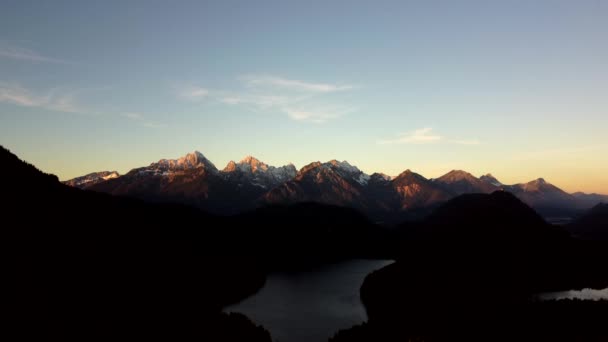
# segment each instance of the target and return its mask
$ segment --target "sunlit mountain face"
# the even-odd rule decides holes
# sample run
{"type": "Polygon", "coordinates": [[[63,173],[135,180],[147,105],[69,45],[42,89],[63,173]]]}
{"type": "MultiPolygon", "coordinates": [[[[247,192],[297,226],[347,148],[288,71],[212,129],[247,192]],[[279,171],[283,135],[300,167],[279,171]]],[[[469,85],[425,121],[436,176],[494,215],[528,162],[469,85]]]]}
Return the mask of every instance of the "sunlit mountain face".
{"type": "Polygon", "coordinates": [[[541,178],[526,183],[506,185],[490,174],[477,177],[465,171],[453,170],[438,178],[429,179],[408,169],[394,177],[376,173],[368,175],[346,161],[313,162],[297,170],[293,164],[277,167],[269,165],[249,155],[238,162],[230,161],[221,171],[200,152],[196,151],[177,159],[163,159],[144,167],[136,168],[121,176],[114,172],[99,172],[69,180],[65,184],[91,190],[135,197],[152,201],[169,201],[191,204],[215,213],[232,214],[271,204],[289,204],[311,202],[349,207],[360,210],[375,220],[384,220],[388,217],[402,218],[410,214],[429,211],[436,206],[456,196],[472,193],[491,193],[495,191],[506,191],[512,193],[546,217],[551,217],[558,213],[567,216],[575,215],[576,211],[588,209],[606,198],[600,195],[569,194],[541,178]]]}

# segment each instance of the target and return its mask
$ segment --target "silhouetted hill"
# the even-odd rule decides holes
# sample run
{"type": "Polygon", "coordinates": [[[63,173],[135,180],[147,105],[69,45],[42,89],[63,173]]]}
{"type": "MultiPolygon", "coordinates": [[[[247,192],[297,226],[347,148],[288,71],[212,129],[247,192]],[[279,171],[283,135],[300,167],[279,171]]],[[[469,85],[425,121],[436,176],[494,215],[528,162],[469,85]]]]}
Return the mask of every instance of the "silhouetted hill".
{"type": "Polygon", "coordinates": [[[231,226],[240,227],[234,233],[239,235],[243,243],[238,249],[249,255],[261,255],[260,251],[270,251],[264,254],[265,264],[292,268],[298,265],[304,266],[338,259],[372,257],[389,258],[394,257],[396,246],[389,231],[371,223],[366,216],[351,208],[323,205],[316,203],[299,203],[301,204],[268,206],[230,218],[231,226]]]}
{"type": "MultiPolygon", "coordinates": [[[[426,221],[426,229],[428,234],[435,234],[435,237],[447,237],[452,238],[465,236],[470,239],[501,239],[510,238],[519,240],[523,238],[529,238],[533,235],[540,234],[547,234],[551,231],[555,231],[541,218],[539,214],[512,194],[504,191],[496,191],[491,194],[465,194],[452,199],[430,214],[426,221]]],[[[543,239],[547,235],[542,235],[543,239]]]]}
{"type": "Polygon", "coordinates": [[[532,209],[512,194],[504,191],[496,191],[488,195],[484,194],[467,194],[456,197],[448,201],[437,209],[427,218],[427,222],[431,224],[442,224],[461,225],[468,226],[473,225],[477,226],[482,225],[514,225],[518,224],[542,226],[546,224],[544,220],[532,209]]]}
{"type": "Polygon", "coordinates": [[[364,341],[425,340],[440,341],[467,340],[545,340],[550,339],[575,341],[577,336],[588,334],[594,337],[605,338],[607,333],[597,326],[588,326],[583,316],[590,322],[599,322],[598,316],[606,317],[608,306],[572,303],[538,303],[530,300],[536,293],[589,287],[602,288],[608,286],[608,274],[602,271],[608,253],[605,244],[581,241],[570,238],[567,233],[546,223],[529,207],[507,192],[495,192],[491,194],[464,195],[449,201],[436,210],[418,229],[402,242],[401,254],[397,262],[369,275],[361,288],[361,297],[367,309],[369,323],[341,332],[333,341],[364,341]],[[553,327],[554,322],[576,324],[553,327]]]}
{"type": "Polygon", "coordinates": [[[581,238],[595,240],[608,240],[608,204],[598,204],[582,216],[567,226],[567,229],[574,235],[581,238]]]}
{"type": "Polygon", "coordinates": [[[255,260],[230,253],[213,254],[199,248],[206,243],[206,230],[212,230],[219,223],[216,218],[194,209],[178,205],[149,205],[140,201],[80,190],[59,183],[57,177],[43,173],[19,159],[4,148],[0,148],[0,178],[4,198],[1,215],[3,220],[3,249],[6,263],[3,274],[5,297],[2,308],[11,332],[25,340],[81,340],[140,339],[240,341],[244,339],[256,341],[270,341],[268,333],[248,322],[245,318],[220,314],[221,307],[246,297],[262,286],[265,276],[255,260]]]}
{"type": "MultiPolygon", "coordinates": [[[[414,309],[402,308],[400,326],[390,322],[374,320],[337,332],[328,342],[390,342],[395,341],[440,342],[463,341],[512,341],[533,342],[544,341],[567,342],[595,342],[606,341],[608,336],[605,330],[605,322],[608,312],[608,301],[598,302],[575,300],[561,300],[545,302],[530,302],[520,307],[516,306],[507,310],[501,307],[502,312],[490,311],[474,312],[472,316],[484,318],[482,319],[469,320],[472,308],[465,306],[461,307],[456,314],[461,316],[450,317],[448,322],[443,321],[439,310],[437,319],[430,321],[426,331],[416,327],[417,322],[405,320],[404,315],[415,315],[414,309]]],[[[488,305],[492,306],[492,300],[488,298],[488,305]]]]}

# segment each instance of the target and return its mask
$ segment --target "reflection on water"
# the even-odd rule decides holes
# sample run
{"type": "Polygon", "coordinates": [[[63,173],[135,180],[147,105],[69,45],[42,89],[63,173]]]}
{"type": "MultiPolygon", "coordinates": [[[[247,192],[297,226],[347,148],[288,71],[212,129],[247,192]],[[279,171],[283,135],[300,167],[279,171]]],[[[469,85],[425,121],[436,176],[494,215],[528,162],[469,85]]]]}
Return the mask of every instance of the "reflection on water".
{"type": "Polygon", "coordinates": [[[569,299],[592,300],[608,300],[608,288],[596,290],[597,289],[587,289],[580,290],[574,290],[548,293],[544,293],[539,296],[541,300],[552,300],[569,299]]]}
{"type": "Polygon", "coordinates": [[[325,341],[336,332],[367,320],[365,310],[359,299],[359,290],[366,275],[391,263],[389,260],[352,260],[316,268],[310,272],[282,273],[272,274],[268,276],[266,284],[260,292],[240,303],[226,308],[226,312],[240,312],[245,314],[257,324],[261,324],[270,331],[274,341],[285,342],[316,342],[325,341]]]}

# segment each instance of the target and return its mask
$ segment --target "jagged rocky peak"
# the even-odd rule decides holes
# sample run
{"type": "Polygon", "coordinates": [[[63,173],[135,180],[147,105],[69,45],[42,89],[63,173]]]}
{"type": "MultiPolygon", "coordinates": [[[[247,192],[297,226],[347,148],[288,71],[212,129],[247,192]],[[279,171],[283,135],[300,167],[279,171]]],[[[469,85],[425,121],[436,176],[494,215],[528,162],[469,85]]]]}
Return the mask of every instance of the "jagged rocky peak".
{"type": "Polygon", "coordinates": [[[282,183],[292,179],[296,176],[297,172],[295,165],[291,164],[279,167],[270,166],[263,162],[252,156],[247,156],[237,163],[233,161],[229,162],[222,172],[229,179],[239,179],[240,182],[247,180],[252,184],[262,188],[270,189],[282,183]]]}
{"type": "Polygon", "coordinates": [[[291,179],[292,178],[295,177],[298,171],[297,170],[294,164],[290,163],[280,168],[284,169],[289,175],[291,179]]]}
{"type": "Polygon", "coordinates": [[[541,189],[542,188],[551,188],[550,184],[545,181],[544,178],[538,178],[522,185],[525,191],[537,191],[541,189]]]}
{"type": "Polygon", "coordinates": [[[461,170],[453,170],[438,178],[437,179],[438,181],[449,182],[457,181],[465,179],[477,179],[476,177],[469,173],[465,171],[461,170]]]}
{"type": "Polygon", "coordinates": [[[298,174],[302,174],[301,175],[306,173],[313,169],[321,167],[323,165],[321,162],[317,161],[316,162],[312,162],[302,167],[298,172],[298,174]]]}
{"type": "Polygon", "coordinates": [[[234,172],[237,168],[237,164],[233,161],[231,160],[226,166],[223,170],[223,172],[234,172]]]}
{"type": "Polygon", "coordinates": [[[352,165],[347,161],[339,161],[334,159],[322,165],[328,167],[336,171],[343,176],[351,178],[357,182],[362,185],[367,185],[370,179],[369,175],[363,172],[357,167],[352,165]]]}
{"type": "Polygon", "coordinates": [[[214,164],[205,157],[200,151],[195,151],[186,155],[177,159],[162,159],[158,162],[150,165],[151,167],[155,167],[163,169],[176,170],[182,170],[198,168],[204,168],[214,173],[218,171],[214,164]]]}
{"type": "Polygon", "coordinates": [[[361,172],[357,167],[352,165],[346,161],[339,161],[334,159],[324,164],[331,167],[332,167],[352,173],[357,173],[361,172]]]}
{"type": "Polygon", "coordinates": [[[501,187],[503,184],[495,178],[492,174],[488,173],[488,174],[481,176],[480,179],[481,180],[492,185],[499,187],[501,187]]]}
{"type": "Polygon", "coordinates": [[[337,176],[350,181],[354,181],[362,185],[366,185],[371,177],[346,161],[339,161],[334,159],[324,163],[318,162],[313,162],[303,167],[297,174],[296,178],[301,179],[307,176],[313,176],[322,177],[323,174],[333,174],[337,176]]]}
{"type": "Polygon", "coordinates": [[[238,167],[244,169],[248,169],[252,171],[253,172],[261,171],[263,172],[268,171],[269,167],[268,165],[262,162],[256,158],[252,156],[249,155],[244,158],[238,163],[238,167]]]}
{"type": "Polygon", "coordinates": [[[383,173],[376,173],[378,172],[374,173],[370,176],[370,181],[381,182],[390,182],[392,179],[392,177],[383,173]]]}
{"type": "Polygon", "coordinates": [[[178,159],[178,164],[184,164],[189,166],[208,165],[210,164],[213,165],[202,153],[198,151],[193,151],[195,152],[189,153],[183,157],[178,159]]]}
{"type": "Polygon", "coordinates": [[[419,174],[414,172],[409,169],[407,169],[404,171],[392,180],[402,179],[421,180],[427,180],[426,178],[419,174]]]}
{"type": "Polygon", "coordinates": [[[224,169],[223,172],[231,172],[240,171],[246,173],[253,173],[270,174],[278,180],[286,180],[295,177],[297,171],[294,165],[290,163],[284,166],[278,167],[270,166],[267,164],[252,156],[247,156],[237,163],[231,160],[224,169]]]}
{"type": "Polygon", "coordinates": [[[71,186],[80,188],[84,188],[110,179],[118,178],[120,175],[117,171],[102,171],[100,172],[95,172],[79,177],[74,178],[63,182],[65,184],[71,186]]]}

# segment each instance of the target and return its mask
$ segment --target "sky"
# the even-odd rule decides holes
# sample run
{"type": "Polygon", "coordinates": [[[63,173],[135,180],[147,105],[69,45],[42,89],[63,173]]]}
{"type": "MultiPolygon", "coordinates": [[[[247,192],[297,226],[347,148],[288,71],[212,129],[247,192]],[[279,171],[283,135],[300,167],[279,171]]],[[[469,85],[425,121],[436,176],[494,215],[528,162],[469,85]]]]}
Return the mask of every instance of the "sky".
{"type": "Polygon", "coordinates": [[[419,1],[112,1],[51,1],[3,0],[0,13],[0,144],[27,161],[63,180],[95,171],[116,170],[122,173],[164,158],[177,158],[197,149],[221,168],[250,154],[271,165],[295,164],[299,168],[313,161],[346,160],[368,173],[380,172],[395,176],[408,168],[430,179],[460,168],[478,176],[491,173],[504,183],[522,183],[541,177],[567,191],[608,192],[608,0],[419,1]]]}

